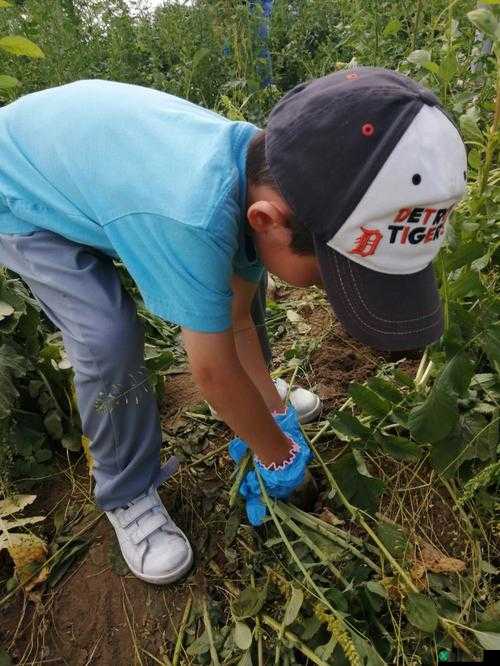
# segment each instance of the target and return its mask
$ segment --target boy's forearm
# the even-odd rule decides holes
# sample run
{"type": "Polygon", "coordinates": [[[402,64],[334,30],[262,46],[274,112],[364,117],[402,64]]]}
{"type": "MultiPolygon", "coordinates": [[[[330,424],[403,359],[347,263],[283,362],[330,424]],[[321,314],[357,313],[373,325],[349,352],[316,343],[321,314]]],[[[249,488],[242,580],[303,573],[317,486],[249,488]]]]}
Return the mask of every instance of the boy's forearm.
{"type": "Polygon", "coordinates": [[[245,320],[235,321],[234,332],[235,344],[240,362],[249,377],[260,393],[266,404],[269,411],[274,412],[283,410],[285,406],[271,378],[263,356],[262,350],[255,326],[250,316],[245,320]]]}
{"type": "Polygon", "coordinates": [[[229,370],[218,369],[213,374],[205,373],[203,377],[195,375],[197,370],[193,369],[193,373],[206,399],[235,433],[245,441],[264,464],[268,465],[274,462],[278,464],[288,457],[290,448],[290,442],[278,427],[260,393],[242,367],[233,367],[229,370]]]}

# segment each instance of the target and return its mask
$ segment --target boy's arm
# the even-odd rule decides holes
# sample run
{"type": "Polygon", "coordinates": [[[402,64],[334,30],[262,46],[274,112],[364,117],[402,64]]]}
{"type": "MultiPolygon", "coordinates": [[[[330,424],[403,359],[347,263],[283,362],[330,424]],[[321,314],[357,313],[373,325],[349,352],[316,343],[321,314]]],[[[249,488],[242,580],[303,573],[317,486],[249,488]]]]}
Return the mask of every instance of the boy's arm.
{"type": "Polygon", "coordinates": [[[207,401],[213,406],[228,425],[251,447],[253,451],[266,466],[274,463],[279,464],[289,457],[290,442],[278,427],[261,395],[245,371],[238,357],[232,329],[219,333],[200,333],[184,328],[182,334],[194,378],[207,401]]]}
{"type": "Polygon", "coordinates": [[[239,359],[241,364],[254,384],[258,389],[270,412],[280,412],[284,410],[285,406],[272,380],[264,359],[261,346],[251,314],[252,303],[259,285],[247,281],[234,274],[231,285],[233,293],[232,315],[234,339],[239,359]]]}

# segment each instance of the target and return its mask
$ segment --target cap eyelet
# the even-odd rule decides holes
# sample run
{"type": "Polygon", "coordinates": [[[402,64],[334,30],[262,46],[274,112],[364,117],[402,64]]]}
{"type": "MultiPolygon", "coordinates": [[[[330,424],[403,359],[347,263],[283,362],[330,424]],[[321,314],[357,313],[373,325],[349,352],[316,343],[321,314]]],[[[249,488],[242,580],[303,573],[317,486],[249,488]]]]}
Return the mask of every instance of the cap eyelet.
{"type": "Polygon", "coordinates": [[[364,136],[369,137],[373,135],[375,130],[375,129],[372,123],[366,123],[362,126],[361,131],[364,136]]]}
{"type": "Polygon", "coordinates": [[[415,173],[412,177],[412,183],[415,185],[419,185],[421,182],[422,178],[420,174],[419,173],[415,173]]]}
{"type": "Polygon", "coordinates": [[[359,79],[359,74],[358,74],[355,72],[350,72],[346,75],[346,79],[350,80],[354,80],[359,79]]]}

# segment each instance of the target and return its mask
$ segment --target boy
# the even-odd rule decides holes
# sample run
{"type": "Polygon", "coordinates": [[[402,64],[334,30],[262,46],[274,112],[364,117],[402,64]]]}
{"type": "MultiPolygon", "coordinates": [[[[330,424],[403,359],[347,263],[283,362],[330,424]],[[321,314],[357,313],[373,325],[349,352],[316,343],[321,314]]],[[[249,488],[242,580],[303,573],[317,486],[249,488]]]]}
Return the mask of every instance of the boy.
{"type": "MultiPolygon", "coordinates": [[[[160,434],[156,404],[138,378],[144,375],[142,334],[131,299],[121,289],[111,257],[122,259],[152,312],[180,325],[192,372],[205,397],[240,438],[231,442],[230,453],[238,461],[249,444],[263,483],[273,497],[287,497],[302,481],[310,455],[293,408],[285,408],[263,358],[249,310],[264,267],[294,285],[323,284],[336,314],[351,335],[380,349],[406,349],[424,346],[442,335],[442,315],[431,263],[442,242],[447,216],[464,191],[465,151],[460,136],[431,93],[404,76],[383,69],[361,68],[333,74],[296,87],[272,111],[265,134],[249,123],[227,121],[216,114],[179,99],[149,89],[103,81],[80,82],[26,96],[0,111],[0,262],[22,275],[53,322],[60,328],[73,366],[84,432],[91,438],[97,501],[106,512],[117,533],[124,557],[135,575],[150,582],[170,583],[190,568],[193,555],[187,539],[168,514],[155,489],[170,471],[159,469],[160,434]],[[110,412],[95,409],[101,394],[117,396],[110,412]]],[[[265,512],[254,470],[241,483],[250,521],[258,525],[265,512]]]]}

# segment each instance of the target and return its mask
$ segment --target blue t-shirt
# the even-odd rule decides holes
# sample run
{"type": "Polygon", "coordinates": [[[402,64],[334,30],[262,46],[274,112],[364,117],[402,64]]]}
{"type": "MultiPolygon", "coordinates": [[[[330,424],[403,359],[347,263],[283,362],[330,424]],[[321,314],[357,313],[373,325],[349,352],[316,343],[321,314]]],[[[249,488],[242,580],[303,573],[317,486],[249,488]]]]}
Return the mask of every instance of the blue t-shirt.
{"type": "Polygon", "coordinates": [[[258,282],[264,270],[249,241],[245,212],[246,186],[245,160],[248,144],[258,129],[250,123],[230,121],[215,113],[165,93],[138,86],[91,79],[27,95],[0,110],[0,233],[28,234],[44,228],[73,241],[93,247],[122,260],[138,286],[147,307],[157,315],[196,331],[219,332],[231,327],[231,278],[234,272],[251,282],[258,282]]]}

